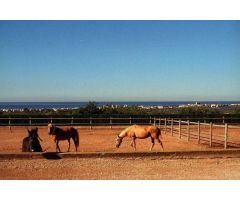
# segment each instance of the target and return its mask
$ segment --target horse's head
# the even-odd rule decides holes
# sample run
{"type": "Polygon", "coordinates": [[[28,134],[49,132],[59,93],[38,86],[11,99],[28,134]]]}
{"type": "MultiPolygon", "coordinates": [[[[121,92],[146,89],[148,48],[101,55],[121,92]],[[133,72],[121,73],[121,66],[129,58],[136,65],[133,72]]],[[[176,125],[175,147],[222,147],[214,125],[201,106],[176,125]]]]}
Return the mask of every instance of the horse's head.
{"type": "Polygon", "coordinates": [[[48,133],[49,135],[53,135],[54,133],[54,125],[51,123],[49,123],[48,126],[48,133]]]}
{"type": "Polygon", "coordinates": [[[119,148],[122,142],[123,138],[122,138],[118,136],[117,135],[116,144],[116,148],[119,148]]]}
{"type": "Polygon", "coordinates": [[[32,128],[29,130],[28,128],[28,133],[30,138],[38,138],[38,128],[36,127],[37,128],[32,128]]]}

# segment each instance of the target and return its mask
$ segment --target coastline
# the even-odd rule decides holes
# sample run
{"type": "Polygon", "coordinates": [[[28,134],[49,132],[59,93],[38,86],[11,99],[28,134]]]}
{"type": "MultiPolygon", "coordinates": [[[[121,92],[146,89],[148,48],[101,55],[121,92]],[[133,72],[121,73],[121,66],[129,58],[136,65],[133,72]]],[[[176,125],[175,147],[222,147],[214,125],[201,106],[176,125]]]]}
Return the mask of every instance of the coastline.
{"type": "MultiPolygon", "coordinates": [[[[211,105],[227,106],[232,105],[240,105],[240,101],[100,101],[95,103],[98,107],[107,106],[131,106],[148,107],[161,106],[165,107],[170,106],[179,106],[190,105],[188,106],[195,105],[206,105],[204,106],[211,105]]],[[[85,105],[90,102],[85,101],[83,102],[0,102],[0,109],[26,109],[24,108],[31,109],[76,109],[85,106],[85,105]]]]}

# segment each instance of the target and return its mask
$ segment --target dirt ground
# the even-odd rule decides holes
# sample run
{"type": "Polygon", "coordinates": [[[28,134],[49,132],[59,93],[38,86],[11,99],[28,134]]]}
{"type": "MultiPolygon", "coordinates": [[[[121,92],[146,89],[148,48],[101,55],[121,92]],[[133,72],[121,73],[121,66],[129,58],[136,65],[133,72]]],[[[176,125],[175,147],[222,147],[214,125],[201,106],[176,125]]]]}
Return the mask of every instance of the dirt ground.
{"type": "MultiPolygon", "coordinates": [[[[126,158],[117,157],[93,158],[66,158],[57,160],[39,159],[5,159],[0,160],[0,179],[63,179],[109,179],[113,180],[126,179],[147,179],[176,180],[178,179],[185,180],[192,179],[190,180],[209,179],[217,180],[226,179],[240,179],[240,158],[215,158],[193,159],[161,159],[157,157],[132,157],[126,158]]],[[[91,130],[87,127],[78,127],[80,138],[80,143],[79,152],[133,152],[133,148],[130,145],[131,140],[126,137],[121,146],[118,150],[114,145],[116,136],[125,127],[115,127],[111,129],[108,127],[95,127],[91,130]]],[[[21,152],[21,147],[22,139],[27,136],[27,131],[26,127],[13,127],[11,133],[7,127],[0,127],[0,153],[11,152],[21,152]]],[[[199,145],[193,137],[188,143],[186,137],[179,140],[177,132],[172,137],[169,131],[166,135],[163,130],[162,139],[164,147],[164,151],[183,151],[206,150],[210,149],[208,143],[202,143],[199,145]]],[[[39,134],[43,141],[41,144],[46,151],[51,152],[55,151],[55,147],[54,138],[47,134],[47,127],[39,127],[39,134]]],[[[148,151],[151,144],[150,139],[137,140],[137,151],[148,151]]],[[[60,145],[62,152],[66,151],[68,143],[64,140],[60,145]]],[[[153,151],[163,151],[157,142],[153,151]]],[[[72,142],[70,151],[74,152],[74,146],[72,142]]],[[[234,132],[235,136],[240,133],[234,132]]],[[[215,133],[218,133],[216,128],[215,133]]],[[[222,129],[219,133],[222,134],[222,129]]]]}
{"type": "MultiPolygon", "coordinates": [[[[108,127],[95,127],[91,130],[87,127],[78,127],[78,131],[80,136],[80,146],[78,150],[80,152],[130,152],[134,149],[130,146],[131,140],[130,138],[125,138],[122,144],[119,149],[115,148],[115,141],[116,137],[124,127],[114,127],[111,129],[108,127]]],[[[21,152],[22,139],[27,136],[27,127],[12,127],[12,133],[10,132],[8,127],[0,127],[0,134],[1,138],[0,143],[0,152],[21,152]]],[[[198,150],[209,149],[208,145],[199,145],[195,142],[187,142],[184,138],[181,140],[177,137],[173,137],[169,134],[164,134],[164,131],[162,131],[162,140],[164,147],[164,151],[177,151],[198,150]]],[[[46,127],[39,127],[39,135],[43,141],[41,144],[44,150],[49,151],[55,151],[55,145],[53,136],[48,135],[46,127]]],[[[150,138],[146,138],[148,139],[136,140],[137,147],[137,151],[149,151],[151,144],[150,138]]],[[[67,151],[68,145],[68,141],[60,141],[60,147],[62,152],[67,151]]],[[[163,151],[157,141],[153,149],[155,151],[163,151]]],[[[71,146],[70,151],[75,151],[73,142],[71,140],[71,146]]]]}
{"type": "Polygon", "coordinates": [[[42,179],[46,180],[53,179],[73,179],[84,180],[88,179],[101,180],[121,180],[126,179],[131,180],[135,179],[154,180],[219,180],[233,179],[232,180],[240,179],[240,158],[230,159],[227,158],[221,159],[158,159],[155,157],[144,157],[136,158],[79,158],[71,159],[71,158],[56,160],[37,159],[27,160],[0,160],[0,179],[32,179],[37,180],[42,179]]]}

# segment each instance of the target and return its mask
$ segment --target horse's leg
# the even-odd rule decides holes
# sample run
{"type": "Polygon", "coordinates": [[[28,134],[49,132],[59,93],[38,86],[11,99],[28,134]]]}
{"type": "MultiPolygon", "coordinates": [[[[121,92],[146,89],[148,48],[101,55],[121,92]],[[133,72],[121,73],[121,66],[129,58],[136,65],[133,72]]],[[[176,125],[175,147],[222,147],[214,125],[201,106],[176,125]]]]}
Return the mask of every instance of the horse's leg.
{"type": "Polygon", "coordinates": [[[70,139],[68,139],[69,146],[68,149],[68,153],[70,150],[70,139]]]}
{"type": "Polygon", "coordinates": [[[132,142],[134,150],[136,151],[136,139],[137,138],[133,137],[132,142]]]}
{"type": "Polygon", "coordinates": [[[55,136],[54,141],[56,145],[56,153],[58,151],[58,147],[57,142],[58,142],[56,138],[55,136]]]}
{"type": "Polygon", "coordinates": [[[163,145],[160,139],[158,138],[157,140],[161,146],[164,151],[164,149],[163,145]]]}
{"type": "Polygon", "coordinates": [[[131,147],[133,147],[133,139],[130,144],[131,147]]]}
{"type": "Polygon", "coordinates": [[[77,141],[75,140],[78,140],[74,137],[72,137],[73,142],[75,146],[75,150],[77,153],[78,148],[77,150],[78,145],[77,147],[77,141]]]}
{"type": "Polygon", "coordinates": [[[77,141],[74,140],[74,142],[76,153],[78,150],[77,141]]]}
{"type": "Polygon", "coordinates": [[[155,139],[151,137],[151,140],[152,144],[150,148],[150,150],[151,152],[155,144],[155,139]]]}
{"type": "Polygon", "coordinates": [[[59,151],[60,153],[61,151],[59,145],[59,141],[57,141],[57,148],[59,151]]]}
{"type": "Polygon", "coordinates": [[[77,146],[75,143],[75,147],[76,153],[78,151],[77,146]]]}
{"type": "Polygon", "coordinates": [[[55,142],[56,144],[56,153],[58,151],[57,144],[57,142],[55,142]]]}

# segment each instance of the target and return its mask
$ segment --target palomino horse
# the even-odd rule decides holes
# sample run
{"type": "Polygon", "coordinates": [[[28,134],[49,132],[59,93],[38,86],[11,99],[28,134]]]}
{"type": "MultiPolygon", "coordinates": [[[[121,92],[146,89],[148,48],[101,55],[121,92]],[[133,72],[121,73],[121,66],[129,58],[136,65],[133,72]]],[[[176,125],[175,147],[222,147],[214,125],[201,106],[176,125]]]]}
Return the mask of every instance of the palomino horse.
{"type": "Polygon", "coordinates": [[[121,144],[124,137],[128,137],[132,138],[131,146],[136,150],[136,139],[144,139],[150,137],[151,137],[151,140],[152,144],[150,148],[150,152],[151,151],[155,143],[155,139],[158,141],[164,151],[163,145],[159,137],[160,135],[161,137],[161,131],[158,127],[154,126],[148,126],[144,127],[137,125],[133,125],[125,129],[117,136],[116,143],[116,147],[119,148],[121,144]]]}
{"type": "Polygon", "coordinates": [[[74,143],[76,152],[77,152],[77,148],[79,147],[79,135],[77,129],[73,128],[74,127],[69,127],[62,129],[55,126],[51,123],[49,123],[48,126],[48,131],[49,135],[55,135],[54,142],[55,140],[56,146],[56,153],[58,149],[60,153],[61,151],[59,145],[59,141],[62,140],[68,140],[69,145],[68,148],[68,153],[70,149],[70,141],[71,137],[74,143]]]}
{"type": "Polygon", "coordinates": [[[39,140],[41,141],[43,140],[39,137],[38,132],[38,128],[36,127],[37,128],[32,128],[30,131],[28,128],[28,137],[25,137],[22,142],[22,152],[41,152],[43,151],[41,146],[39,140]]]}

